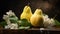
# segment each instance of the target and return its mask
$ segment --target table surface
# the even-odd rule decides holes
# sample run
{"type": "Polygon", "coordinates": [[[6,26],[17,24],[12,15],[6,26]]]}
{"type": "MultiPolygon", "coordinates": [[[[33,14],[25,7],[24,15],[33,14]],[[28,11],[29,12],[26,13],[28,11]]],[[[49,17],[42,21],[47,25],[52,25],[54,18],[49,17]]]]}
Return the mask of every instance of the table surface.
{"type": "Polygon", "coordinates": [[[51,33],[58,34],[60,33],[60,28],[52,27],[54,28],[32,28],[25,30],[21,29],[23,30],[15,29],[0,29],[0,34],[43,34],[41,33],[45,34],[49,34],[47,33],[53,34],[51,33]]]}
{"type": "MultiPolygon", "coordinates": [[[[60,31],[60,27],[54,27],[50,28],[31,28],[26,30],[45,30],[48,31],[46,30],[53,31],[60,31]]],[[[16,30],[16,31],[20,29],[5,29],[1,28],[3,29],[0,28],[0,30],[16,30]]]]}
{"type": "MultiPolygon", "coordinates": [[[[47,30],[52,31],[60,31],[60,28],[52,27],[54,28],[31,28],[26,30],[44,30],[49,31],[47,30]]],[[[0,29],[1,30],[16,30],[16,31],[20,29],[0,29]]],[[[22,30],[23,30],[23,29],[22,28],[22,30]]]]}

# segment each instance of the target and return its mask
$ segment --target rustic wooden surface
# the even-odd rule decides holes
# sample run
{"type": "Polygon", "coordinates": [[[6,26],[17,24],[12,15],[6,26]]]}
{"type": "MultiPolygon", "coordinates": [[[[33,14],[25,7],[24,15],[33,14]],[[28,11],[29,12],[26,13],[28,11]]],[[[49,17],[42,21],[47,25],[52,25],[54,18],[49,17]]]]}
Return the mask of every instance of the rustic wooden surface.
{"type": "Polygon", "coordinates": [[[47,28],[42,29],[40,28],[32,28],[25,30],[13,29],[0,29],[0,34],[53,34],[51,33],[56,34],[60,34],[60,28],[59,27],[55,28],[57,27],[54,27],[49,29],[47,28]]]}

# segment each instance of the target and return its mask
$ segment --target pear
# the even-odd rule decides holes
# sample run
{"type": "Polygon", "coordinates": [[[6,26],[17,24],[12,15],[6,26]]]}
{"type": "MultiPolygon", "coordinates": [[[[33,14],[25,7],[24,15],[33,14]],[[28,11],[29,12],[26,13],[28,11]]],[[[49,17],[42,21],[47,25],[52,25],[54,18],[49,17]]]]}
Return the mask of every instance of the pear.
{"type": "Polygon", "coordinates": [[[30,6],[25,6],[22,13],[20,17],[20,19],[28,19],[26,20],[30,21],[30,17],[32,16],[32,12],[30,6]]]}
{"type": "Polygon", "coordinates": [[[30,21],[32,25],[32,26],[37,27],[42,27],[43,25],[43,21],[42,10],[40,9],[36,9],[35,13],[31,16],[30,21]]]}

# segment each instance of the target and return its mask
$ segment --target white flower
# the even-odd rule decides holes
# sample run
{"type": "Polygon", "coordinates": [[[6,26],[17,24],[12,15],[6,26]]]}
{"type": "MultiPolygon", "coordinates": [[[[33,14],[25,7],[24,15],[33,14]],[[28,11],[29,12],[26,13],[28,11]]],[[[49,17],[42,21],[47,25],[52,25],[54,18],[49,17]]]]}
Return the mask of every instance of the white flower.
{"type": "Polygon", "coordinates": [[[7,15],[3,15],[3,19],[5,20],[9,19],[9,16],[7,15]]]}
{"type": "Polygon", "coordinates": [[[9,16],[15,16],[14,12],[11,11],[13,10],[8,10],[10,11],[5,13],[9,16]]]}
{"type": "Polygon", "coordinates": [[[12,24],[8,24],[6,27],[5,25],[5,29],[18,29],[18,24],[10,23],[12,24]]]}
{"type": "Polygon", "coordinates": [[[10,27],[10,29],[18,29],[18,24],[16,24],[12,23],[10,27]]]}
{"type": "Polygon", "coordinates": [[[3,19],[8,23],[6,24],[10,24],[11,23],[9,19],[9,16],[7,15],[3,15],[3,19]]]}
{"type": "Polygon", "coordinates": [[[9,29],[10,28],[8,24],[7,26],[6,24],[5,29],[9,29]]]}
{"type": "Polygon", "coordinates": [[[53,18],[49,19],[51,20],[51,24],[52,26],[55,25],[55,22],[53,18]]]}
{"type": "Polygon", "coordinates": [[[51,19],[47,16],[49,15],[45,15],[44,17],[43,15],[44,22],[45,23],[43,23],[45,27],[52,26],[50,27],[54,26],[54,19],[51,18],[51,19]]]}

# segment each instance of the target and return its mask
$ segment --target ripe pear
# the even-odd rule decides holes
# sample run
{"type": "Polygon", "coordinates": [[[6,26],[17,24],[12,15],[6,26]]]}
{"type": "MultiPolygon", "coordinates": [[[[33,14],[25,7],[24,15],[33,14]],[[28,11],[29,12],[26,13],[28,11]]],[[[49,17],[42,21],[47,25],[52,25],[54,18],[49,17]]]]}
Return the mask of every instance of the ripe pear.
{"type": "Polygon", "coordinates": [[[42,11],[41,9],[36,9],[35,13],[31,16],[30,21],[32,25],[32,26],[37,27],[42,27],[43,26],[43,22],[42,11]]]}
{"type": "Polygon", "coordinates": [[[20,17],[20,19],[28,19],[26,20],[30,21],[30,17],[32,16],[32,12],[30,6],[25,6],[22,13],[20,17]]]}

